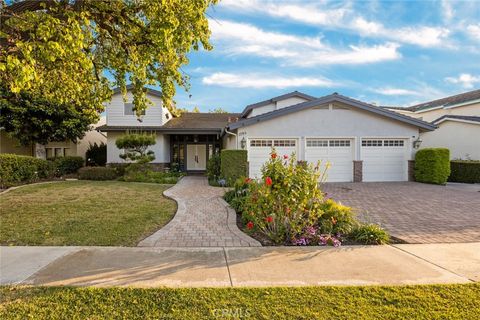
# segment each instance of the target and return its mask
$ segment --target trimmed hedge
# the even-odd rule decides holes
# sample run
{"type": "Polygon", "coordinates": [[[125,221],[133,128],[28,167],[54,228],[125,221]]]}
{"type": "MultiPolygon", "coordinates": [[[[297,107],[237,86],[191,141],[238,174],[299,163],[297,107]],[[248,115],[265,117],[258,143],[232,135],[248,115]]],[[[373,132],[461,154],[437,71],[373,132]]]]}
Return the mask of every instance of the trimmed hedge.
{"type": "Polygon", "coordinates": [[[452,182],[471,183],[480,183],[480,161],[466,160],[455,160],[450,162],[450,166],[451,172],[448,181],[452,182]]]}
{"type": "Polygon", "coordinates": [[[450,151],[446,148],[425,148],[417,151],[415,158],[415,180],[419,182],[435,184],[445,184],[450,174],[450,151]]]}
{"type": "Polygon", "coordinates": [[[221,150],[221,176],[226,179],[228,185],[232,185],[238,178],[248,176],[247,150],[221,150]]]}
{"type": "Polygon", "coordinates": [[[84,163],[84,159],[82,157],[76,156],[67,156],[63,157],[58,157],[54,159],[52,159],[57,170],[57,174],[61,176],[66,174],[70,174],[78,172],[79,169],[83,167],[84,163]]]}
{"type": "Polygon", "coordinates": [[[54,164],[46,160],[28,156],[24,156],[12,154],[0,154],[0,187],[5,188],[24,183],[29,183],[37,181],[40,179],[52,178],[54,174],[55,168],[54,164]]]}
{"type": "Polygon", "coordinates": [[[114,180],[118,178],[119,176],[115,168],[107,167],[84,167],[78,170],[79,178],[81,180],[114,180]]]}

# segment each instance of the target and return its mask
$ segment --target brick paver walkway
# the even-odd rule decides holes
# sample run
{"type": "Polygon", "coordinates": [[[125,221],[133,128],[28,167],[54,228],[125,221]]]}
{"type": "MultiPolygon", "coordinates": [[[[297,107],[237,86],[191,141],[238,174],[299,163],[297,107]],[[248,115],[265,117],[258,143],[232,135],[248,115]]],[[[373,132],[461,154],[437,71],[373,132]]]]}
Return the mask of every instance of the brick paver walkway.
{"type": "Polygon", "coordinates": [[[164,192],[165,195],[172,198],[177,201],[178,207],[177,212],[173,219],[164,227],[152,235],[140,242],[138,246],[175,247],[219,247],[262,246],[258,242],[239,230],[236,224],[236,214],[221,197],[223,196],[224,192],[223,188],[213,187],[209,186],[206,178],[198,176],[187,176],[182,179],[174,186],[164,192]]]}
{"type": "Polygon", "coordinates": [[[472,190],[449,187],[408,182],[395,182],[393,183],[336,183],[326,184],[322,187],[334,199],[346,205],[356,208],[361,220],[378,223],[388,230],[390,234],[409,243],[480,242],[480,192],[472,190]]]}

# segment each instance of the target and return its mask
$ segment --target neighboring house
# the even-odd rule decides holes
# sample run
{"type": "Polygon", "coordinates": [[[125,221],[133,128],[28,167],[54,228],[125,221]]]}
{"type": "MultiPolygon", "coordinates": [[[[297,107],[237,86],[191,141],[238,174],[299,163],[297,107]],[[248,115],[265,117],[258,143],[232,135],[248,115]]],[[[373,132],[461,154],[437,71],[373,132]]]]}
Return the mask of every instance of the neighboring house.
{"type": "Polygon", "coordinates": [[[85,159],[85,154],[90,144],[98,143],[96,144],[106,143],[107,139],[104,133],[99,132],[95,129],[100,125],[105,125],[105,117],[101,117],[98,123],[92,126],[92,129],[87,132],[83,138],[76,143],[71,141],[51,142],[41,148],[35,145],[23,146],[15,139],[11,137],[4,131],[0,129],[0,153],[11,153],[20,155],[35,156],[42,158],[49,158],[61,156],[80,156],[85,159]]]}
{"type": "Polygon", "coordinates": [[[175,119],[167,109],[162,106],[160,91],[150,90],[146,93],[154,105],[147,109],[140,123],[132,111],[131,94],[127,94],[127,102],[123,102],[122,95],[117,90],[107,108],[107,124],[97,129],[108,133],[107,163],[124,162],[119,156],[123,151],[116,149],[115,140],[127,132],[147,132],[156,135],[157,144],[151,148],[155,152],[156,158],[153,163],[163,167],[178,163],[181,169],[190,172],[205,171],[206,163],[211,154],[223,148],[248,150],[249,171],[250,177],[258,177],[263,163],[268,159],[273,146],[281,156],[295,153],[298,160],[304,160],[314,163],[318,161],[331,162],[331,167],[328,171],[328,181],[406,181],[409,177],[409,163],[414,153],[413,146],[420,133],[434,130],[435,126],[429,123],[337,94],[316,98],[296,91],[248,106],[241,114],[219,114],[187,113],[175,119]]]}
{"type": "Polygon", "coordinates": [[[480,160],[480,89],[428,102],[406,108],[389,108],[389,109],[408,116],[418,118],[430,122],[438,127],[434,132],[426,132],[421,134],[421,148],[432,147],[445,147],[450,149],[451,159],[469,159],[480,160]]]}

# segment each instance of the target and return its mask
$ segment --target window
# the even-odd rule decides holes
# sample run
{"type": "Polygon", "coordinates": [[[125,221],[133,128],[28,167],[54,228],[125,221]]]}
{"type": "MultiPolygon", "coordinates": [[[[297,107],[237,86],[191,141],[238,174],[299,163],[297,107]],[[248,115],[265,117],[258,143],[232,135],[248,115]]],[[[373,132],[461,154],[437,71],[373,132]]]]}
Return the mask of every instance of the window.
{"type": "Polygon", "coordinates": [[[381,147],[383,143],[383,141],[381,140],[362,140],[362,146],[365,147],[381,147]]]}
{"type": "Polygon", "coordinates": [[[67,155],[70,155],[70,150],[69,148],[57,147],[47,147],[46,149],[45,147],[46,153],[46,157],[47,159],[59,157],[63,157],[67,155]]]}
{"type": "Polygon", "coordinates": [[[263,140],[258,139],[254,140],[250,140],[250,146],[253,147],[271,147],[272,145],[272,140],[263,140]]]}
{"type": "Polygon", "coordinates": [[[384,140],[384,146],[395,147],[403,147],[404,145],[404,140],[384,140]]]}
{"type": "MultiPolygon", "coordinates": [[[[124,103],[124,115],[135,115],[135,112],[133,108],[134,108],[134,104],[132,103],[124,103]]],[[[145,110],[143,110],[142,113],[142,115],[145,115],[145,110]]]]}
{"type": "Polygon", "coordinates": [[[307,147],[328,147],[328,140],[314,139],[307,139],[307,147]]]}
{"type": "Polygon", "coordinates": [[[329,142],[329,146],[332,147],[350,147],[350,140],[330,140],[329,142]]]}
{"type": "Polygon", "coordinates": [[[296,145],[296,141],[294,140],[274,140],[274,146],[277,147],[294,147],[296,145]]]}

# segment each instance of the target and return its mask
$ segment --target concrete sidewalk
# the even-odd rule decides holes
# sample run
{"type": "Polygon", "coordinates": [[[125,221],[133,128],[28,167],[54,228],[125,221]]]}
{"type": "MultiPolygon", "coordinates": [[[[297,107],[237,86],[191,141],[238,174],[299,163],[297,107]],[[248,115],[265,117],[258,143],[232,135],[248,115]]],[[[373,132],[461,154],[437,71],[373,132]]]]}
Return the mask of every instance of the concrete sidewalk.
{"type": "Polygon", "coordinates": [[[192,287],[293,286],[318,285],[385,285],[451,283],[462,283],[480,280],[480,243],[460,244],[433,244],[378,246],[347,246],[339,248],[325,247],[194,248],[147,248],[107,247],[0,247],[0,284],[67,285],[83,286],[192,287]]]}

